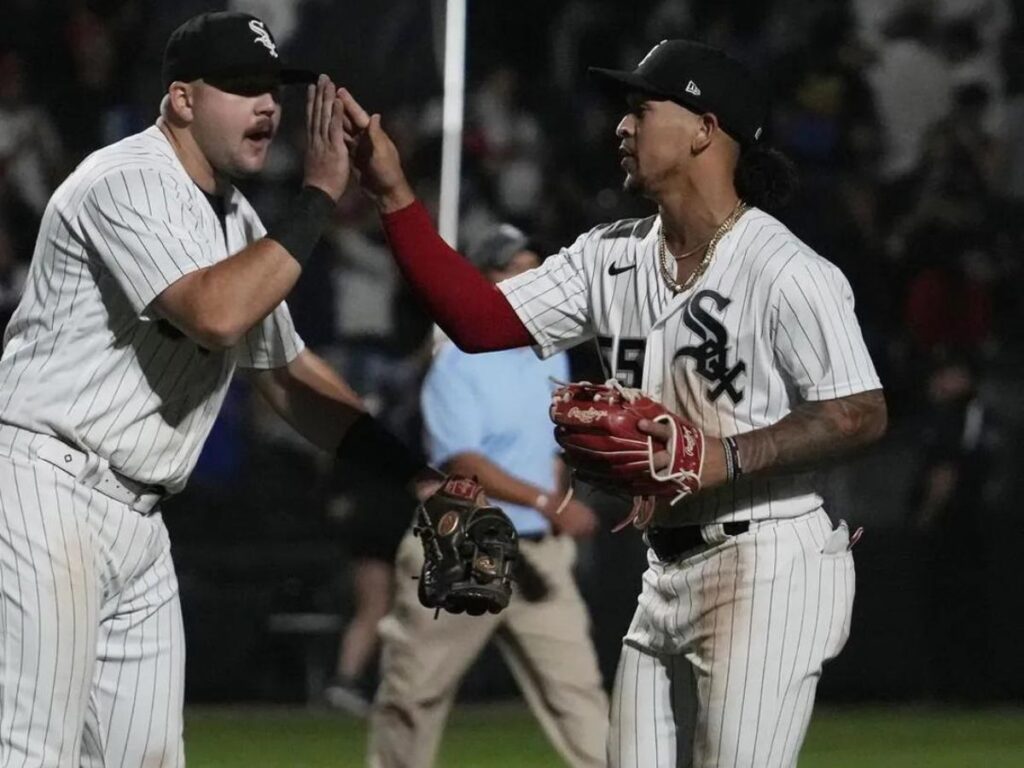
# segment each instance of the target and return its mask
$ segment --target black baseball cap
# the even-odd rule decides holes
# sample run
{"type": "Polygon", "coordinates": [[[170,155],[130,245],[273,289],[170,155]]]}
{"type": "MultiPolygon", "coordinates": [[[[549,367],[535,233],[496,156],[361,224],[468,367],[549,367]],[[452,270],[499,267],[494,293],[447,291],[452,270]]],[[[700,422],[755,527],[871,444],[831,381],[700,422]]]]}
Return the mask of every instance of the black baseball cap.
{"type": "Polygon", "coordinates": [[[467,254],[469,261],[482,271],[490,269],[502,269],[508,265],[515,255],[524,250],[529,250],[531,246],[530,240],[521,230],[510,224],[501,224],[482,238],[467,254]]]}
{"type": "Polygon", "coordinates": [[[309,70],[287,68],[283,66],[276,42],[263,21],[249,14],[234,12],[212,12],[194,16],[176,29],[171,35],[165,48],[162,65],[163,84],[166,89],[173,81],[187,82],[201,78],[222,90],[245,94],[263,91],[280,84],[317,82],[317,75],[309,70]]]}
{"type": "Polygon", "coordinates": [[[754,144],[763,139],[765,125],[769,115],[770,101],[765,88],[747,67],[721,50],[698,42],[678,39],[662,41],[649,52],[633,72],[591,67],[588,71],[605,85],[621,93],[636,92],[657,99],[671,100],[696,113],[713,113],[724,130],[742,145],[754,144]]]}

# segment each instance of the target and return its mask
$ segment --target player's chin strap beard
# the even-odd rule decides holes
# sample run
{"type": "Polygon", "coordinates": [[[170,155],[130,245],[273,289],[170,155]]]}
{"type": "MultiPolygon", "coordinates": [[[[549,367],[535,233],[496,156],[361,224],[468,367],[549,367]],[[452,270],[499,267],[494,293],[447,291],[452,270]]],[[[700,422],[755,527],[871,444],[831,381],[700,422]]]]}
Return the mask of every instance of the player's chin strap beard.
{"type": "Polygon", "coordinates": [[[730,213],[718,227],[706,245],[705,254],[698,265],[685,281],[681,283],[676,280],[676,262],[686,258],[705,246],[702,245],[677,257],[670,258],[665,240],[663,218],[659,227],[658,248],[658,262],[663,278],[670,289],[675,295],[691,288],[707,269],[714,255],[716,247],[721,239],[735,224],[750,207],[741,199],[730,213]]]}

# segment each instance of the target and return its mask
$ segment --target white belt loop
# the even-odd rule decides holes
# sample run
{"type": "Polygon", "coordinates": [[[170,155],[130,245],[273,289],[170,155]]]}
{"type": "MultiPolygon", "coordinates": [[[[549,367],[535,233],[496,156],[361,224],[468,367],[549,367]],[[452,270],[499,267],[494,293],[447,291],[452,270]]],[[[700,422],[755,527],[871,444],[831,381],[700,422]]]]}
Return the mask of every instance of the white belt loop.
{"type": "Polygon", "coordinates": [[[701,526],[701,535],[706,544],[713,546],[724,542],[730,538],[726,533],[724,529],[724,525],[719,522],[714,524],[708,524],[701,526]]]}
{"type": "Polygon", "coordinates": [[[149,515],[162,498],[162,493],[147,488],[127,478],[120,477],[116,471],[110,468],[108,460],[94,453],[86,453],[51,436],[37,435],[33,441],[34,451],[30,450],[37,457],[74,477],[77,482],[126,505],[143,515],[149,515]]]}
{"type": "Polygon", "coordinates": [[[87,455],[54,439],[43,439],[39,440],[35,453],[37,457],[70,474],[77,479],[81,478],[87,466],[87,455]]]}

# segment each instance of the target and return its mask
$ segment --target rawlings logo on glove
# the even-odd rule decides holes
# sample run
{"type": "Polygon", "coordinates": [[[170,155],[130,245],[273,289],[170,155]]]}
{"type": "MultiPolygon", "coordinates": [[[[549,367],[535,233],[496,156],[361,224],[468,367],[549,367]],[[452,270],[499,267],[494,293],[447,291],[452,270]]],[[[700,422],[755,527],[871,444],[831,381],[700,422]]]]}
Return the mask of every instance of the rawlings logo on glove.
{"type": "Polygon", "coordinates": [[[630,522],[641,528],[649,522],[658,498],[669,498],[672,504],[700,490],[704,453],[704,437],[701,431],[638,390],[624,387],[613,379],[604,384],[582,382],[563,385],[553,393],[550,416],[555,425],[555,436],[576,476],[595,486],[617,494],[626,493],[634,498],[632,513],[613,530],[619,530],[630,522]],[[671,437],[666,444],[640,431],[637,424],[644,419],[670,427],[671,437]],[[654,455],[665,450],[670,455],[667,466],[656,470],[654,455]]]}

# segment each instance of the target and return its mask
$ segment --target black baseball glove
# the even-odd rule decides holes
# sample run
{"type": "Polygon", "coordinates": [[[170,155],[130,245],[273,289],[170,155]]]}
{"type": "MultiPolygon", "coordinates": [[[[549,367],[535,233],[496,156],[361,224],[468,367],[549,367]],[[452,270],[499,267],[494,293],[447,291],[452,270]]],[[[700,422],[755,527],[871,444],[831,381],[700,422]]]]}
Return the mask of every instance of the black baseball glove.
{"type": "Polygon", "coordinates": [[[414,532],[420,539],[424,550],[425,560],[419,583],[419,600],[425,607],[479,616],[486,612],[497,613],[507,606],[510,598],[513,567],[518,556],[518,538],[514,527],[502,510],[488,504],[482,488],[474,479],[458,476],[449,476],[438,491],[419,505],[414,532]]]}

